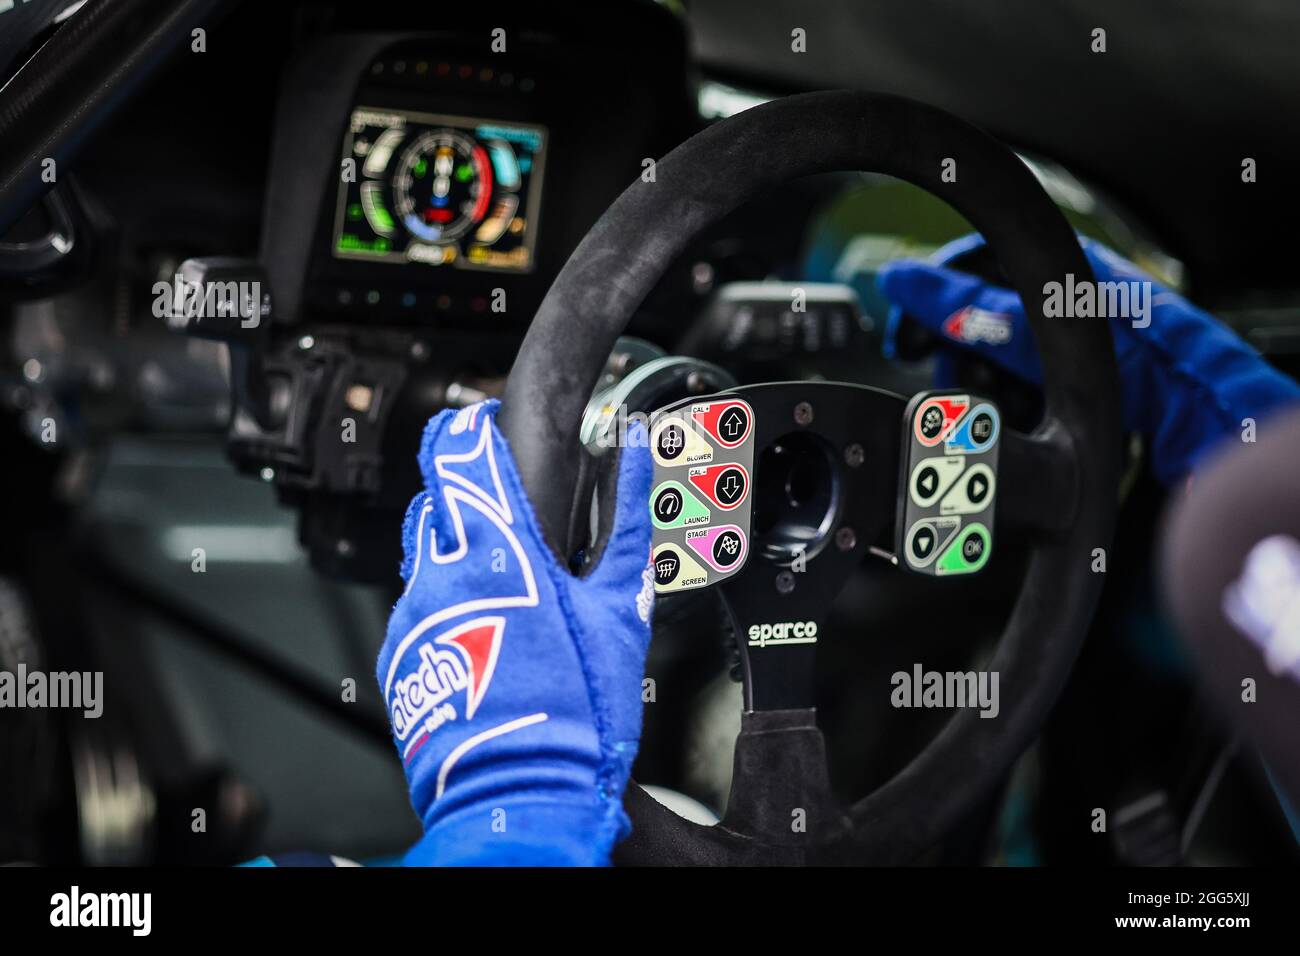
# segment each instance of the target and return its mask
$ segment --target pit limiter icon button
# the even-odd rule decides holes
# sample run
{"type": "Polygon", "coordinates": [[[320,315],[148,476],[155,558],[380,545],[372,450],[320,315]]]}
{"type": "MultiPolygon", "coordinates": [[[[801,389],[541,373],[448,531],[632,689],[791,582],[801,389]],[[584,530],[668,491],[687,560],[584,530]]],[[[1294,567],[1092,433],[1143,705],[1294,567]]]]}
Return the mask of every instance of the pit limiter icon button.
{"type": "Polygon", "coordinates": [[[753,420],[752,411],[746,403],[737,400],[716,401],[708,405],[692,406],[692,416],[697,423],[724,448],[735,448],[742,444],[750,435],[753,420]]]}
{"type": "Polygon", "coordinates": [[[749,476],[744,467],[737,464],[722,464],[703,468],[694,468],[689,471],[689,480],[696,487],[720,510],[729,511],[743,503],[749,488],[749,476]]]}

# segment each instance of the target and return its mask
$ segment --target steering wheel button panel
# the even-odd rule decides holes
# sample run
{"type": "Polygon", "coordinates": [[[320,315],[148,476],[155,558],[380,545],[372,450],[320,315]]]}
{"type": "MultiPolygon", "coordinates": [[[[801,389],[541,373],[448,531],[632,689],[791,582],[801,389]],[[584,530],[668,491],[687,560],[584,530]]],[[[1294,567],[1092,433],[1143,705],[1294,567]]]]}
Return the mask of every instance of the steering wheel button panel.
{"type": "Polygon", "coordinates": [[[724,395],[709,399],[689,399],[653,413],[650,437],[655,476],[648,504],[652,520],[656,591],[662,593],[701,587],[727,580],[742,569],[748,556],[752,502],[755,414],[748,402],[724,395]]]}
{"type": "Polygon", "coordinates": [[[904,567],[916,573],[940,576],[975,573],[984,567],[992,551],[993,510],[997,487],[997,468],[1000,416],[993,403],[967,394],[924,392],[914,397],[905,411],[900,477],[905,486],[900,490],[897,521],[898,547],[904,567]]]}

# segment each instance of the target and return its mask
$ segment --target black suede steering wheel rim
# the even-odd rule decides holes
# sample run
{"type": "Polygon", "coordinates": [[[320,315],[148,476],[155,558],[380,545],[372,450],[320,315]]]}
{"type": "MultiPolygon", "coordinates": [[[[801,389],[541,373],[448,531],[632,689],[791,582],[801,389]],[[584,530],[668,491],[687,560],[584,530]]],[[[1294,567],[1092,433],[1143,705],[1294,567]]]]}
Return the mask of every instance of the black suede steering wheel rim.
{"type": "Polygon", "coordinates": [[[1108,548],[1113,533],[1122,443],[1118,374],[1109,327],[1104,321],[1045,318],[1042,309],[1046,283],[1093,278],[1074,233],[1023,162],[1005,146],[978,129],[936,108],[891,95],[838,91],[791,96],[743,112],[703,130],[658,161],[653,183],[638,179],[615,201],[582,241],[556,279],[531,325],[507,382],[499,421],[542,525],[556,551],[566,550],[585,506],[573,501],[582,411],[612,346],[633,312],[694,235],[766,188],[805,174],[855,170],[887,174],[916,184],[948,202],[984,236],[1026,309],[1043,368],[1046,416],[1032,437],[1049,454],[1068,459],[1072,492],[1069,513],[1033,544],[1022,588],[989,668],[1001,673],[1004,700],[1001,718],[985,721],[972,709],[959,710],[911,764],[848,811],[834,842],[793,855],[720,827],[704,828],[671,815],[633,785],[626,800],[636,828],[629,843],[659,842],[662,862],[909,862],[990,792],[1035,736],[1064,685],[1085,635],[1103,580],[1089,567],[1095,548],[1108,548]],[[956,181],[941,181],[946,159],[955,162],[956,181]]]}

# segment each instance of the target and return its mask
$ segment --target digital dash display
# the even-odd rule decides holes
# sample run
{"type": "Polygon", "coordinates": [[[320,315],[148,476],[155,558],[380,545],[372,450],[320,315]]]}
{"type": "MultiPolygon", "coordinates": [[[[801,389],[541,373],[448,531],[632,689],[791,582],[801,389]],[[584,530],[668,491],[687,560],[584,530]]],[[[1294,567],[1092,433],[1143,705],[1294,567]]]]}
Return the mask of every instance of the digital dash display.
{"type": "Polygon", "coordinates": [[[544,127],[519,123],[363,107],[353,110],[345,140],[333,244],[334,258],[416,264],[443,268],[527,272],[533,267],[547,135],[544,127]]]}

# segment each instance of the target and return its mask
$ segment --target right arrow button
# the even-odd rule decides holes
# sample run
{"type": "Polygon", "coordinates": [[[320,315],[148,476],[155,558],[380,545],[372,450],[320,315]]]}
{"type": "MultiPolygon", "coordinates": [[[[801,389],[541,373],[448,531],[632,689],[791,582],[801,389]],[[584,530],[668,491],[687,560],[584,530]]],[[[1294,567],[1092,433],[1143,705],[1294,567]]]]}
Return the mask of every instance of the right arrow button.
{"type": "Polygon", "coordinates": [[[978,463],[968,468],[962,477],[943,498],[940,504],[940,513],[944,515],[971,514],[982,511],[989,506],[995,492],[995,479],[993,471],[987,464],[978,463]]]}

